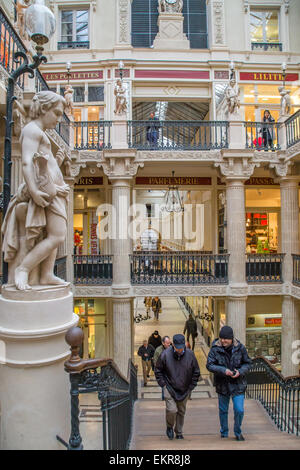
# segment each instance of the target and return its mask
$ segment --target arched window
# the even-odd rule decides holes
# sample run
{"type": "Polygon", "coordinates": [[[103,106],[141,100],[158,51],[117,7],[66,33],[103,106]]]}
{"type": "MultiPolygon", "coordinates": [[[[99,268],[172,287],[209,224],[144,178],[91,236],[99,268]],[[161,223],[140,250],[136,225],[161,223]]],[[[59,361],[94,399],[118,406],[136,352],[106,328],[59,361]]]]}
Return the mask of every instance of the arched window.
{"type": "MultiPolygon", "coordinates": [[[[132,47],[151,47],[158,32],[158,28],[157,24],[158,18],[158,0],[132,0],[132,16],[131,20],[132,24],[132,47]]],[[[190,41],[190,48],[207,48],[207,27],[206,4],[206,0],[184,0],[183,12],[184,18],[184,32],[190,41]]]]}

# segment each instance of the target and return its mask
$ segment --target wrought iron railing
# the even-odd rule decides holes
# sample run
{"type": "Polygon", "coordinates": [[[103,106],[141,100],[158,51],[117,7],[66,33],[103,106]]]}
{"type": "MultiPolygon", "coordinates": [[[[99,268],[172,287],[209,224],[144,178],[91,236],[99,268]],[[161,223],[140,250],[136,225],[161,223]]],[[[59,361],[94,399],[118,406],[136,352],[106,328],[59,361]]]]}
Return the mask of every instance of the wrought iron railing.
{"type": "Polygon", "coordinates": [[[282,275],[282,265],[284,254],[247,254],[246,269],[246,279],[248,283],[255,282],[272,283],[279,282],[283,282],[282,275]]]}
{"type": "Polygon", "coordinates": [[[246,130],[246,143],[245,147],[248,148],[266,151],[270,150],[274,151],[280,149],[279,134],[279,130],[280,124],[276,123],[256,122],[246,122],[244,123],[246,130]]]}
{"type": "Polygon", "coordinates": [[[96,150],[111,149],[111,131],[112,121],[81,121],[79,122],[74,122],[74,148],[81,150],[81,149],[96,150]]]}
{"type": "Polygon", "coordinates": [[[112,256],[110,255],[74,255],[74,284],[83,285],[110,285],[112,282],[113,271],[112,256]]]}
{"type": "Polygon", "coordinates": [[[35,88],[36,92],[44,91],[49,90],[49,87],[46,81],[38,69],[35,72],[35,88]]]}
{"type": "Polygon", "coordinates": [[[300,141],[300,110],[299,110],[289,118],[285,121],[287,146],[288,148],[300,141]]]}
{"type": "Polygon", "coordinates": [[[75,49],[82,48],[89,49],[89,41],[60,41],[57,46],[58,50],[67,49],[75,49]]]}
{"type": "Polygon", "coordinates": [[[69,330],[66,335],[66,341],[71,347],[72,354],[69,360],[65,362],[65,371],[69,374],[71,386],[71,432],[68,445],[59,435],[57,438],[68,450],[83,450],[82,438],[80,434],[79,409],[79,395],[88,393],[97,392],[100,403],[102,416],[102,434],[103,450],[129,450],[132,428],[134,403],[137,399],[137,371],[130,359],[128,369],[128,378],[124,377],[112,359],[94,359],[82,360],[79,356],[79,350],[83,340],[83,333],[80,328],[74,327],[69,330]]]}
{"type": "Polygon", "coordinates": [[[282,51],[282,43],[277,42],[279,43],[266,42],[268,43],[262,42],[252,42],[251,45],[252,50],[265,51],[273,51],[271,52],[278,51],[282,51]]]}
{"type": "MultiPolygon", "coordinates": [[[[22,52],[26,54],[27,50],[25,46],[4,12],[0,6],[0,63],[5,70],[10,74],[20,65],[13,60],[14,52],[22,52]]],[[[18,79],[17,84],[24,90],[24,83],[25,75],[23,75],[18,79]]]]}
{"type": "Polygon", "coordinates": [[[282,431],[295,434],[298,436],[300,435],[300,376],[290,377],[284,378],[278,370],[267,360],[263,357],[258,357],[253,359],[253,363],[247,377],[248,386],[246,393],[247,397],[257,400],[261,403],[278,428],[282,431]]]}
{"type": "Polygon", "coordinates": [[[56,129],[58,133],[61,137],[67,144],[68,146],[70,143],[70,128],[71,124],[69,119],[67,115],[64,113],[63,113],[61,121],[58,124],[56,129]]]}
{"type": "Polygon", "coordinates": [[[299,286],[300,286],[300,255],[292,255],[293,259],[293,283],[299,286]]]}
{"type": "Polygon", "coordinates": [[[179,254],[175,253],[169,254],[136,254],[130,255],[131,271],[131,280],[132,284],[142,285],[149,284],[191,284],[195,285],[200,284],[224,284],[228,283],[228,261],[229,255],[214,255],[192,254],[179,254]]]}
{"type": "Polygon", "coordinates": [[[66,272],[66,265],[67,257],[65,256],[57,259],[56,259],[54,267],[54,274],[60,278],[64,280],[66,280],[67,273],[66,272]]]}
{"type": "Polygon", "coordinates": [[[161,121],[150,120],[146,121],[128,121],[128,147],[143,150],[202,150],[228,148],[228,129],[229,123],[225,121],[161,121]]]}

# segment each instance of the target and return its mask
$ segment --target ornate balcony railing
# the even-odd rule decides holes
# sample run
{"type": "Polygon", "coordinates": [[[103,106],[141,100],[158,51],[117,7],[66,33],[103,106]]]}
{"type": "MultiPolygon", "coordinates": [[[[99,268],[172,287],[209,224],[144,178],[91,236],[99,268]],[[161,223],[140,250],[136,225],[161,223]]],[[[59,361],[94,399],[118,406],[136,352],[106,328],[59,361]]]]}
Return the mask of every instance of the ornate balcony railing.
{"type": "Polygon", "coordinates": [[[229,123],[224,121],[161,121],[150,120],[146,121],[128,121],[128,144],[130,148],[134,148],[142,150],[203,150],[228,148],[228,129],[229,123]]]}
{"type": "Polygon", "coordinates": [[[258,357],[253,360],[253,364],[247,376],[248,387],[246,393],[248,397],[259,401],[265,409],[278,428],[282,431],[295,434],[299,437],[300,433],[300,376],[290,377],[284,378],[276,368],[267,360],[263,357],[258,357]]]}
{"type": "Polygon", "coordinates": [[[300,286],[300,255],[292,255],[293,259],[293,283],[299,286],[300,286]]]}
{"type": "Polygon", "coordinates": [[[79,122],[74,122],[74,148],[80,150],[84,149],[89,150],[96,150],[111,149],[111,133],[112,121],[81,121],[79,122]]]}
{"type": "Polygon", "coordinates": [[[112,281],[113,270],[112,257],[111,255],[74,255],[74,284],[81,285],[110,285],[112,281]]]}
{"type": "Polygon", "coordinates": [[[288,148],[300,141],[300,110],[293,115],[285,121],[287,146],[288,148]]]}
{"type": "Polygon", "coordinates": [[[57,50],[70,49],[78,49],[80,48],[89,49],[89,41],[65,41],[61,42],[58,42],[57,48],[59,49],[57,50]]]}
{"type": "Polygon", "coordinates": [[[103,450],[125,450],[129,449],[132,431],[133,413],[134,403],[137,399],[137,371],[130,359],[128,363],[128,371],[127,378],[121,373],[112,359],[90,359],[84,360],[79,357],[78,353],[80,345],[83,340],[83,333],[77,326],[67,331],[66,340],[71,347],[72,353],[70,359],[65,362],[65,370],[69,375],[71,387],[70,393],[71,397],[71,432],[68,444],[60,436],[56,436],[58,440],[69,450],[83,450],[82,439],[80,434],[79,407],[79,395],[89,393],[97,393],[102,416],[102,446],[103,450]]]}
{"type": "Polygon", "coordinates": [[[66,280],[66,262],[67,258],[65,255],[64,257],[56,259],[54,269],[54,274],[60,278],[64,280],[66,280]]]}
{"type": "Polygon", "coordinates": [[[181,254],[174,253],[170,254],[136,254],[130,255],[131,269],[131,284],[142,285],[177,284],[178,285],[185,284],[190,284],[194,285],[201,284],[224,284],[228,283],[228,261],[229,255],[181,254]]]}
{"type": "Polygon", "coordinates": [[[248,283],[255,283],[259,282],[266,283],[278,283],[283,282],[282,275],[282,262],[285,254],[247,254],[246,269],[246,279],[248,283]]]}
{"type": "MultiPolygon", "coordinates": [[[[19,66],[13,59],[14,53],[19,52],[27,53],[27,50],[25,46],[15,30],[4,12],[0,6],[0,63],[5,70],[10,74],[19,66]]],[[[23,75],[18,79],[17,84],[24,90],[24,83],[25,75],[23,75]]]]}
{"type": "Polygon", "coordinates": [[[69,119],[67,115],[64,113],[63,113],[61,122],[59,122],[56,128],[56,129],[58,133],[61,137],[67,144],[68,146],[70,143],[70,128],[71,124],[69,119]]]}
{"type": "Polygon", "coordinates": [[[251,45],[252,50],[263,51],[273,51],[271,52],[278,51],[282,51],[282,43],[276,43],[266,42],[268,43],[260,42],[253,42],[251,45]]]}
{"type": "Polygon", "coordinates": [[[276,150],[280,150],[279,134],[279,130],[280,124],[276,123],[254,122],[246,122],[244,123],[246,130],[246,148],[257,149],[257,150],[266,151],[270,150],[274,151],[276,150]]]}

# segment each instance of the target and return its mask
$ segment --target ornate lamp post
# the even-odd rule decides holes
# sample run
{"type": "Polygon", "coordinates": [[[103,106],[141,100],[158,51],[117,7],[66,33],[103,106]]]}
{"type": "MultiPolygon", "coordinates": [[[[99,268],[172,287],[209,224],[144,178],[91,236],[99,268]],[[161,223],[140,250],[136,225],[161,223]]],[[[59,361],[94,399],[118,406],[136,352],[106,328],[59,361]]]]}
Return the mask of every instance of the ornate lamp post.
{"type": "MultiPolygon", "coordinates": [[[[3,211],[3,218],[5,216],[11,196],[11,171],[12,129],[13,121],[12,117],[13,103],[16,99],[14,95],[14,87],[16,82],[19,77],[28,72],[30,78],[34,78],[34,70],[43,62],[47,62],[46,57],[42,55],[43,51],[43,45],[49,41],[50,37],[54,34],[56,22],[53,14],[44,4],[44,0],[38,0],[27,9],[25,17],[25,27],[30,37],[36,44],[36,48],[37,54],[33,57],[33,61],[30,65],[28,59],[25,53],[21,52],[14,53],[14,61],[18,64],[20,64],[18,68],[11,73],[8,80],[6,103],[6,126],[5,135],[4,158],[3,211]]],[[[7,263],[3,262],[3,283],[7,283],[8,270],[7,263]]]]}

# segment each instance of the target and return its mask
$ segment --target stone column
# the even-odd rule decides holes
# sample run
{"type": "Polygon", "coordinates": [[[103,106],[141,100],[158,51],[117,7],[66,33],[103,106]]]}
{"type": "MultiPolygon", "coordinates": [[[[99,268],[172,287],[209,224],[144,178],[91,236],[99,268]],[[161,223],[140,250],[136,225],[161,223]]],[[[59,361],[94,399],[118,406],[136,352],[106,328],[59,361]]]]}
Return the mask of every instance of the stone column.
{"type": "Polygon", "coordinates": [[[74,227],[73,223],[74,209],[74,177],[65,177],[65,181],[70,187],[70,189],[67,206],[67,226],[66,249],[67,258],[66,265],[66,281],[73,283],[74,275],[74,264],[73,260],[74,246],[74,227]]]}
{"type": "Polygon", "coordinates": [[[123,375],[127,376],[128,364],[128,360],[132,357],[131,353],[132,345],[131,318],[132,317],[131,304],[132,303],[130,298],[113,298],[113,317],[114,339],[114,360],[123,375]]]}
{"type": "Polygon", "coordinates": [[[227,314],[226,323],[233,328],[234,334],[236,338],[244,344],[245,344],[246,340],[246,303],[247,297],[229,297],[227,301],[227,314]]]}
{"type": "Polygon", "coordinates": [[[293,265],[292,254],[299,254],[299,205],[298,195],[299,187],[298,185],[299,181],[299,177],[295,176],[288,176],[284,178],[281,178],[280,182],[281,200],[281,252],[285,254],[283,265],[283,278],[284,282],[292,282],[293,276],[293,265]]]}
{"type": "Polygon", "coordinates": [[[281,356],[282,374],[286,377],[288,376],[299,375],[299,364],[293,363],[293,354],[296,348],[293,348],[293,343],[300,340],[300,319],[299,304],[297,300],[288,295],[284,295],[282,303],[282,325],[281,348],[281,356]]]}

